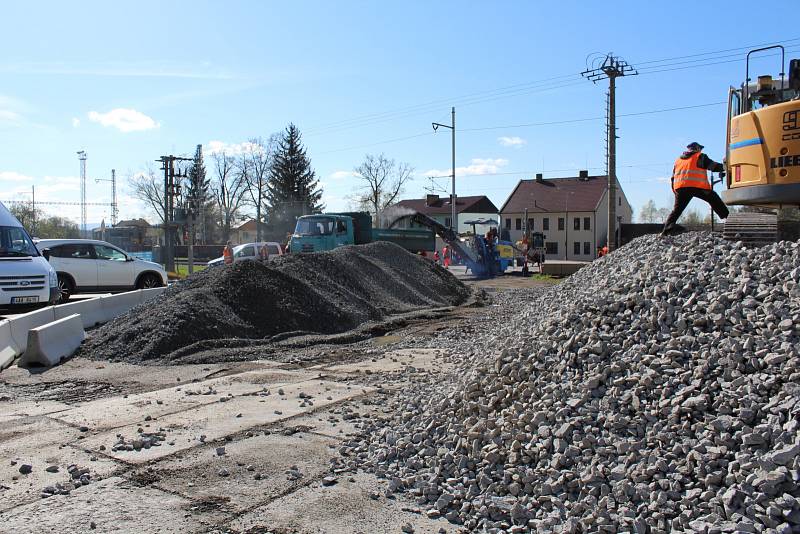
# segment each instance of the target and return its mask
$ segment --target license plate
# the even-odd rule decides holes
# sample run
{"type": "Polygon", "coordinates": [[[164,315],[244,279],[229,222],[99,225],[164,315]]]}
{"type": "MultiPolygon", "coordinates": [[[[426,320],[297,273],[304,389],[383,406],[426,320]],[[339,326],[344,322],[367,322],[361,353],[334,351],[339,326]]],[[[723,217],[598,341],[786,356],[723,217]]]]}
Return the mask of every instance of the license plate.
{"type": "Polygon", "coordinates": [[[12,297],[11,302],[13,304],[24,304],[39,303],[39,296],[26,296],[24,297],[12,297]]]}

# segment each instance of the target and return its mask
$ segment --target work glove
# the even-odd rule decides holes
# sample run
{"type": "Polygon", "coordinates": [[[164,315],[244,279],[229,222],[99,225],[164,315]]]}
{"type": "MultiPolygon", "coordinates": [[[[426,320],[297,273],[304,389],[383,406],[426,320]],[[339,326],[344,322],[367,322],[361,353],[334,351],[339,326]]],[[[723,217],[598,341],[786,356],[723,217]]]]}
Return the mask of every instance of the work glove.
{"type": "Polygon", "coordinates": [[[724,170],[719,172],[719,176],[720,178],[724,178],[726,177],[726,173],[724,170]]]}

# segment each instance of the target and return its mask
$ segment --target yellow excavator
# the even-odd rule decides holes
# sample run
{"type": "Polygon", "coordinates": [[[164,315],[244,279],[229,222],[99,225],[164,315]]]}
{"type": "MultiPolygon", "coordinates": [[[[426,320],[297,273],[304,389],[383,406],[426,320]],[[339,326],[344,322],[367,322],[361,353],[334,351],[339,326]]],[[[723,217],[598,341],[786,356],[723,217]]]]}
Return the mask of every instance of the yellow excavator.
{"type": "Polygon", "coordinates": [[[800,206],[800,59],[791,59],[788,80],[785,76],[785,51],[783,46],[777,45],[749,51],[746,58],[746,75],[744,83],[738,88],[731,87],[729,93],[726,153],[727,189],[721,193],[725,204],[766,208],[775,212],[757,213],[741,212],[731,214],[726,221],[724,232],[725,238],[758,245],[776,241],[779,233],[778,214],[782,208],[800,206]],[[758,76],[755,83],[750,78],[750,63],[752,54],[775,49],[780,51],[781,63],[780,81],[769,75],[758,76]]]}

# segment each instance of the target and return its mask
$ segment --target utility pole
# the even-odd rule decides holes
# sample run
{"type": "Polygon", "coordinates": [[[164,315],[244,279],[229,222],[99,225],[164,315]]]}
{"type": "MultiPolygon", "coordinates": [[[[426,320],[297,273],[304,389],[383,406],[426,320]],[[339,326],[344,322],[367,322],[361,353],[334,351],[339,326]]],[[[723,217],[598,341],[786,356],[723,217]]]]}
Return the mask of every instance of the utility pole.
{"type": "Polygon", "coordinates": [[[32,207],[32,226],[31,230],[34,235],[36,234],[36,214],[35,191],[35,187],[36,186],[32,185],[32,203],[31,201],[32,207]]]}
{"type": "Polygon", "coordinates": [[[116,189],[116,184],[115,169],[111,169],[111,179],[107,179],[97,178],[95,180],[96,183],[103,182],[111,182],[112,186],[111,218],[112,226],[116,225],[117,221],[118,211],[118,207],[116,189]]]}
{"type": "Polygon", "coordinates": [[[616,195],[616,186],[617,182],[616,171],[616,119],[615,100],[616,78],[628,75],[635,75],[639,73],[623,59],[608,53],[600,66],[585,70],[581,74],[594,83],[602,79],[607,78],[609,82],[609,86],[607,102],[607,167],[608,189],[608,224],[606,245],[610,252],[616,244],[616,226],[617,222],[616,213],[617,200],[616,195]]]}
{"type": "Polygon", "coordinates": [[[451,107],[451,125],[447,125],[439,123],[432,123],[433,130],[437,131],[439,127],[447,128],[451,129],[452,141],[452,172],[451,177],[452,181],[451,188],[451,228],[458,234],[458,224],[457,199],[455,187],[456,169],[455,159],[456,157],[456,134],[455,111],[455,107],[451,107]]]}
{"type": "Polygon", "coordinates": [[[81,237],[85,237],[87,222],[86,193],[86,164],[87,156],[86,151],[82,150],[77,152],[80,163],[80,194],[81,216],[81,237]]]}
{"type": "Polygon", "coordinates": [[[164,222],[163,226],[164,230],[164,253],[163,258],[165,265],[165,270],[169,272],[175,272],[175,267],[174,248],[175,242],[173,234],[174,226],[175,197],[180,196],[180,184],[175,181],[176,176],[181,179],[181,174],[176,175],[174,161],[191,161],[191,158],[177,157],[173,155],[163,156],[156,161],[161,163],[164,174],[163,218],[164,222]]]}

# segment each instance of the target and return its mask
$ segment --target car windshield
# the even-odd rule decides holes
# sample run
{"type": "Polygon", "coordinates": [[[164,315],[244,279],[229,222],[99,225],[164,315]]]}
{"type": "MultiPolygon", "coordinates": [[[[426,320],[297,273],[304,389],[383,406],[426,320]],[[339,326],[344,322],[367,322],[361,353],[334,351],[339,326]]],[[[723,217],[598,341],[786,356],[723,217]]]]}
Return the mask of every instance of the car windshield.
{"type": "Polygon", "coordinates": [[[298,220],[295,231],[295,234],[303,236],[312,235],[328,235],[332,234],[335,226],[334,220],[330,218],[318,217],[312,218],[302,218],[298,220]]]}
{"type": "Polygon", "coordinates": [[[0,257],[23,257],[38,256],[39,254],[31,239],[22,227],[0,226],[0,257]]]}

